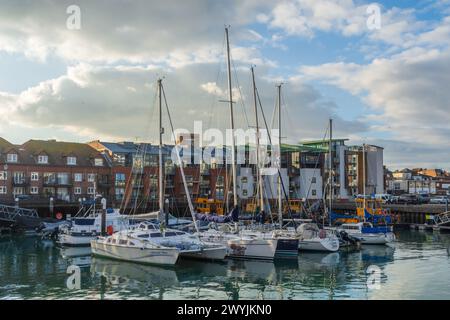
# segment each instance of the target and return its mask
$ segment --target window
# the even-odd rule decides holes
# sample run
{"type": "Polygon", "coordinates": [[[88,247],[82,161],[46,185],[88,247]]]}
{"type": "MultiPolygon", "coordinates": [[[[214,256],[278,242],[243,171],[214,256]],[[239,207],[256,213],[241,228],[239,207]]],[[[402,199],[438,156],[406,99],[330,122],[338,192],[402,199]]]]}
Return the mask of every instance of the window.
{"type": "Polygon", "coordinates": [[[10,154],[7,154],[7,162],[11,162],[14,163],[18,162],[18,155],[14,153],[10,154]]]}
{"type": "Polygon", "coordinates": [[[116,200],[122,200],[125,192],[125,189],[123,188],[115,188],[115,196],[116,200]]]}
{"type": "Polygon", "coordinates": [[[70,184],[69,177],[69,173],[57,173],[57,180],[58,184],[62,185],[66,185],[70,184]]]}
{"type": "Polygon", "coordinates": [[[246,196],[244,197],[248,196],[248,190],[247,189],[243,189],[242,194],[243,192],[243,196],[246,196]]]}
{"type": "Polygon", "coordinates": [[[0,180],[7,180],[7,172],[5,171],[0,171],[0,180]]]}
{"type": "Polygon", "coordinates": [[[15,172],[13,173],[14,177],[14,183],[20,184],[25,182],[25,176],[24,172],[15,172]]]}
{"type": "Polygon", "coordinates": [[[311,182],[312,183],[316,183],[316,177],[312,177],[311,182]]]}
{"type": "Polygon", "coordinates": [[[37,187],[31,187],[30,190],[30,194],[38,194],[39,188],[37,187]]]}
{"type": "Polygon", "coordinates": [[[95,166],[103,166],[103,159],[99,158],[95,158],[94,163],[95,166]]]}
{"type": "Polygon", "coordinates": [[[38,181],[39,179],[39,173],[35,172],[32,172],[31,175],[31,181],[38,181]]]}
{"type": "Polygon", "coordinates": [[[77,182],[82,182],[83,177],[82,173],[75,173],[74,176],[74,181],[77,182]]]}
{"type": "Polygon", "coordinates": [[[7,187],[5,186],[0,186],[0,194],[6,194],[7,192],[7,187]]]}
{"type": "Polygon", "coordinates": [[[247,183],[248,182],[248,178],[246,177],[242,177],[241,180],[242,183],[247,183]]]}
{"type": "Polygon", "coordinates": [[[76,157],[70,156],[72,157],[67,157],[67,165],[76,165],[76,159],[77,161],[76,157]]]}
{"type": "Polygon", "coordinates": [[[118,186],[125,186],[125,182],[126,178],[124,173],[116,173],[115,176],[115,185],[118,186]]]}
{"type": "Polygon", "coordinates": [[[89,174],[88,175],[88,182],[95,182],[96,174],[91,174],[93,173],[89,174]]]}
{"type": "Polygon", "coordinates": [[[88,189],[87,193],[91,195],[94,194],[94,188],[92,187],[88,187],[88,189]]]}
{"type": "Polygon", "coordinates": [[[312,191],[312,196],[316,196],[317,194],[316,190],[314,188],[312,191]]]}
{"type": "Polygon", "coordinates": [[[78,195],[81,194],[81,187],[75,187],[74,192],[74,194],[78,195]]]}
{"type": "Polygon", "coordinates": [[[48,156],[46,155],[39,155],[38,158],[38,163],[41,164],[48,164],[48,156]]]}
{"type": "Polygon", "coordinates": [[[22,187],[15,187],[13,190],[13,194],[16,195],[23,195],[24,193],[24,188],[22,187]]]}

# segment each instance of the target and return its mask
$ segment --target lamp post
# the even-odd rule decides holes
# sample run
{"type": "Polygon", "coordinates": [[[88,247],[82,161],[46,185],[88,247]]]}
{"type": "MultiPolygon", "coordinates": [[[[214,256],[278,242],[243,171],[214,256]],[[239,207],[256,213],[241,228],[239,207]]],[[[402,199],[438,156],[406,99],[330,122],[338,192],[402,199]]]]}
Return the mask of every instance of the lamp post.
{"type": "Polygon", "coordinates": [[[105,198],[102,198],[101,201],[102,207],[101,224],[101,232],[102,236],[106,236],[106,208],[107,202],[105,198]]]}
{"type": "Polygon", "coordinates": [[[169,200],[167,197],[165,200],[165,204],[166,206],[164,215],[165,217],[165,222],[167,228],[169,225],[169,213],[168,215],[169,209],[169,200]]]}
{"type": "Polygon", "coordinates": [[[54,205],[53,201],[54,201],[53,197],[50,197],[49,200],[49,208],[51,216],[53,217],[54,205]]]}

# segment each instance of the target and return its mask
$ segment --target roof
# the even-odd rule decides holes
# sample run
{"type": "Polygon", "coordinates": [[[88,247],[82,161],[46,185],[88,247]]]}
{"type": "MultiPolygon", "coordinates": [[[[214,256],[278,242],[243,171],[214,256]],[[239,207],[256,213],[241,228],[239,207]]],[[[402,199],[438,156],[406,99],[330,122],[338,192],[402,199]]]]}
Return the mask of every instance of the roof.
{"type": "MultiPolygon", "coordinates": [[[[109,142],[97,141],[97,143],[101,145],[106,149],[112,153],[118,154],[122,153],[123,154],[129,154],[140,153],[145,151],[145,154],[152,154],[156,155],[159,154],[159,146],[154,144],[146,143],[122,142],[109,142]]],[[[163,145],[163,153],[170,153],[173,147],[174,146],[168,145],[163,145]]]]}
{"type": "Polygon", "coordinates": [[[287,144],[282,144],[281,147],[281,151],[284,152],[319,152],[319,153],[328,151],[328,148],[324,148],[319,146],[301,145],[302,144],[297,145],[287,144]]]}
{"type": "Polygon", "coordinates": [[[54,140],[30,140],[15,148],[19,154],[19,163],[24,164],[37,164],[37,155],[44,154],[48,156],[48,165],[67,165],[67,156],[75,156],[77,159],[77,166],[94,166],[94,158],[99,158],[104,159],[101,153],[86,144],[70,142],[62,142],[54,140]]]}
{"type": "MultiPolygon", "coordinates": [[[[304,145],[311,145],[322,144],[326,144],[326,146],[329,142],[329,139],[324,139],[322,140],[317,140],[303,141],[299,142],[304,145]]],[[[334,142],[344,142],[350,140],[348,139],[331,139],[333,143],[334,142]]]]}
{"type": "Polygon", "coordinates": [[[14,145],[5,139],[0,137],[0,152],[4,152],[10,149],[15,147],[14,145]]]}

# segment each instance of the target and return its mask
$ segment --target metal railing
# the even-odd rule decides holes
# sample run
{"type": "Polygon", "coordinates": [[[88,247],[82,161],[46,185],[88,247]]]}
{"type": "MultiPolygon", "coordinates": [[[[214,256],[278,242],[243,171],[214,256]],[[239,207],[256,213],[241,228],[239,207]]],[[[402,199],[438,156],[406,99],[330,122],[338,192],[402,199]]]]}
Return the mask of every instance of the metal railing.
{"type": "Polygon", "coordinates": [[[39,217],[37,211],[34,209],[26,209],[13,206],[11,206],[0,204],[0,220],[14,222],[18,216],[37,217],[35,218],[39,217]]]}

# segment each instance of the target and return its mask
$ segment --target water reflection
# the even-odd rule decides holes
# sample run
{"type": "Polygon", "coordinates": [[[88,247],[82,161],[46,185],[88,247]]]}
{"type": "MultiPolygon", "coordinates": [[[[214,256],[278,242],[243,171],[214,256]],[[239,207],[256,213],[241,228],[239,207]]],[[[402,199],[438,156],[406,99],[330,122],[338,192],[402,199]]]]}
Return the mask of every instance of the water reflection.
{"type": "Polygon", "coordinates": [[[89,248],[59,248],[50,241],[43,241],[38,238],[0,238],[0,298],[18,299],[29,298],[62,299],[78,298],[89,299],[273,299],[340,299],[345,298],[368,299],[420,297],[425,290],[427,297],[439,293],[438,299],[443,296],[450,299],[449,276],[450,258],[448,254],[449,235],[407,231],[396,234],[399,240],[394,246],[365,246],[361,251],[328,253],[300,253],[298,260],[282,260],[273,262],[245,260],[227,260],[223,263],[183,260],[175,267],[169,268],[142,265],[106,259],[91,257],[89,248]],[[81,290],[70,290],[66,288],[67,266],[75,264],[81,267],[81,290]],[[372,291],[367,288],[367,268],[374,265],[380,268],[382,291],[372,291]],[[409,290],[398,292],[407,282],[409,290]],[[410,284],[411,276],[415,282],[410,284]]]}

